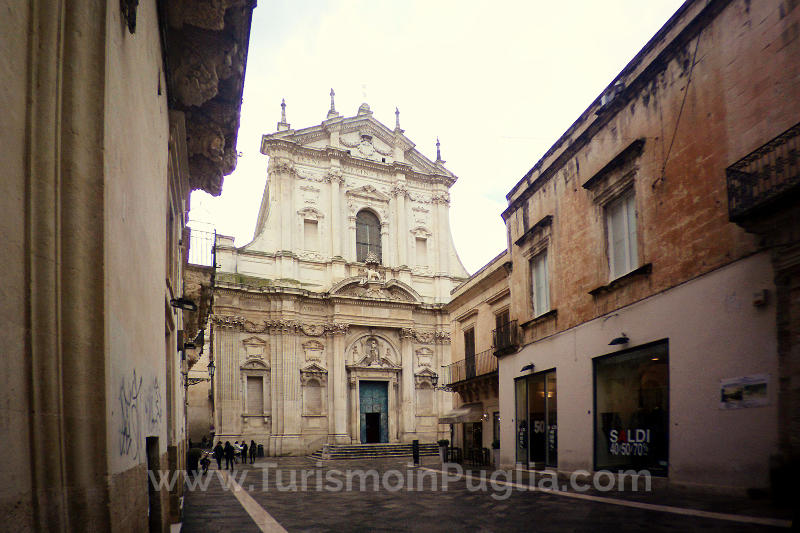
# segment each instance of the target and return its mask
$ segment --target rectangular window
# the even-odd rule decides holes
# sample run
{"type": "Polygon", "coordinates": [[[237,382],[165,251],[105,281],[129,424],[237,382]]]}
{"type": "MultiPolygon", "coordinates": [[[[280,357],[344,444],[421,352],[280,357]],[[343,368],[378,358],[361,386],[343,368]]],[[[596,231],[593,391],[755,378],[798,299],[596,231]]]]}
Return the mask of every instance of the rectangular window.
{"type": "Polygon", "coordinates": [[[669,362],[667,341],[657,343],[611,355],[594,359],[595,431],[595,469],[647,469],[656,475],[666,475],[668,463],[669,362]]]}
{"type": "Polygon", "coordinates": [[[305,219],[304,222],[304,248],[307,250],[317,251],[319,247],[318,221],[305,219]]]}
{"type": "Polygon", "coordinates": [[[530,261],[531,284],[533,312],[534,316],[542,315],[550,310],[549,295],[549,288],[547,262],[547,252],[545,251],[533,257],[530,261]]]}
{"type": "Polygon", "coordinates": [[[606,217],[608,241],[608,250],[610,274],[612,280],[622,276],[638,267],[637,235],[635,201],[635,196],[632,190],[610,204],[606,208],[606,217]]]}
{"type": "Polygon", "coordinates": [[[247,414],[263,414],[264,410],[263,387],[263,378],[259,376],[247,376],[247,414]]]}
{"type": "Polygon", "coordinates": [[[475,364],[475,334],[474,327],[464,332],[465,349],[465,363],[466,379],[474,378],[476,369],[475,364]]]}
{"type": "Polygon", "coordinates": [[[416,262],[417,266],[428,266],[427,249],[427,239],[418,237],[416,240],[416,262]]]}
{"type": "Polygon", "coordinates": [[[510,317],[509,310],[506,310],[496,314],[496,321],[495,328],[496,326],[496,331],[500,332],[510,321],[510,317]]]}

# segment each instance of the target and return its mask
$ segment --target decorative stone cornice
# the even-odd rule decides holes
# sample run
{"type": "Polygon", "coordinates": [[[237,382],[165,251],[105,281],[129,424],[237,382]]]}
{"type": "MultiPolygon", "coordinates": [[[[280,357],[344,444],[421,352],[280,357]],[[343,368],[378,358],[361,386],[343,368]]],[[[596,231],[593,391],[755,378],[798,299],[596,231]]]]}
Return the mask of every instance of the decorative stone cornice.
{"type": "Polygon", "coordinates": [[[438,205],[448,205],[449,207],[450,201],[450,195],[446,191],[441,193],[434,193],[431,197],[431,203],[438,205]]]}
{"type": "Polygon", "coordinates": [[[185,113],[189,171],[189,185],[192,190],[201,189],[215,196],[220,194],[224,175],[230,174],[235,168],[238,154],[236,150],[244,76],[254,1],[244,0],[221,0],[197,2],[193,0],[174,0],[166,4],[166,17],[160,20],[164,48],[167,52],[165,73],[170,110],[185,113]]]}
{"type": "Polygon", "coordinates": [[[419,344],[448,344],[451,342],[450,337],[450,333],[445,331],[419,330],[411,328],[402,328],[399,335],[401,339],[410,338],[419,344]]]}
{"type": "MultiPolygon", "coordinates": [[[[457,177],[442,174],[437,171],[428,172],[414,169],[411,165],[396,161],[392,163],[388,163],[350,156],[345,150],[329,146],[321,149],[303,146],[288,138],[263,135],[261,146],[261,153],[269,156],[273,152],[279,152],[283,154],[296,155],[312,159],[321,167],[329,163],[332,158],[339,159],[344,166],[343,171],[359,174],[357,169],[371,170],[377,172],[396,174],[399,169],[404,173],[407,181],[422,183],[426,185],[443,184],[449,188],[457,181],[457,177]]],[[[280,132],[281,136],[287,132],[280,132]]]]}
{"type": "Polygon", "coordinates": [[[349,330],[350,324],[338,323],[312,324],[290,320],[266,320],[255,323],[241,316],[223,315],[213,315],[211,318],[212,322],[221,327],[228,327],[249,333],[301,333],[310,337],[317,337],[325,335],[345,335],[349,330]]]}

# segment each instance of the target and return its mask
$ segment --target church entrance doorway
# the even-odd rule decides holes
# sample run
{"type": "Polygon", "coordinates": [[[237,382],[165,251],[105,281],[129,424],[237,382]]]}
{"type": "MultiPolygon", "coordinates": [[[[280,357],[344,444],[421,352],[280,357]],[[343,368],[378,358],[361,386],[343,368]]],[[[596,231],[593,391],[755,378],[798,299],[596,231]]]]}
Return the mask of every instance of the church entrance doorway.
{"type": "Polygon", "coordinates": [[[380,437],[380,413],[365,413],[365,425],[366,443],[377,443],[381,442],[380,437]]]}
{"type": "Polygon", "coordinates": [[[359,381],[360,405],[360,431],[361,443],[388,443],[388,383],[384,381],[359,381]]]}

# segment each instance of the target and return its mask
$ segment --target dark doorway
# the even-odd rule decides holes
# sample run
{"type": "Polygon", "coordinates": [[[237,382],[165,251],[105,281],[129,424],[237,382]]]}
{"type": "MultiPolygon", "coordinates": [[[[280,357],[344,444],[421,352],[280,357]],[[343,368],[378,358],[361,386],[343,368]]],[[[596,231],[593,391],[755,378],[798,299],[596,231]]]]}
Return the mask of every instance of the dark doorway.
{"type": "Polygon", "coordinates": [[[147,465],[148,471],[152,472],[152,478],[148,473],[148,494],[149,516],[149,530],[153,532],[162,531],[161,516],[161,505],[160,492],[155,485],[154,480],[159,480],[161,475],[160,468],[159,445],[159,441],[158,437],[146,437],[146,449],[147,465]]]}
{"type": "Polygon", "coordinates": [[[377,443],[381,442],[380,433],[380,413],[365,413],[366,435],[366,443],[377,443]]]}
{"type": "Polygon", "coordinates": [[[360,397],[360,431],[361,443],[389,443],[388,426],[388,382],[359,381],[360,397]]]}

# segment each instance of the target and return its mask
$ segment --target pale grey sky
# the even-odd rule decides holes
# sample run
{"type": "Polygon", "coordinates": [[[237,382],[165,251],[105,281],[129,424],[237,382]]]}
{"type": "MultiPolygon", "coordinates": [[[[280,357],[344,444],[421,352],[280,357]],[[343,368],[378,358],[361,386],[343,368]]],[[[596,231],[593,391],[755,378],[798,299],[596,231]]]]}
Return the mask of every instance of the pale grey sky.
{"type": "Polygon", "coordinates": [[[191,225],[201,230],[213,226],[220,233],[234,236],[238,247],[251,241],[266,178],[267,158],[259,153],[261,134],[274,132],[280,116],[281,97],[286,99],[288,120],[295,129],[315,125],[326,118],[331,87],[336,90],[336,108],[343,116],[354,116],[360,103],[367,101],[377,119],[393,128],[395,105],[400,109],[401,127],[422,153],[435,160],[435,139],[439,136],[445,165],[460,178],[451,191],[450,220],[456,248],[468,272],[475,272],[505,247],[505,229],[499,214],[506,205],[505,194],[524,175],[681,5],[680,0],[532,1],[357,0],[349,1],[262,0],[254,10],[238,144],[241,155],[236,171],[225,179],[222,195],[215,199],[202,192],[192,193],[191,225]]]}

